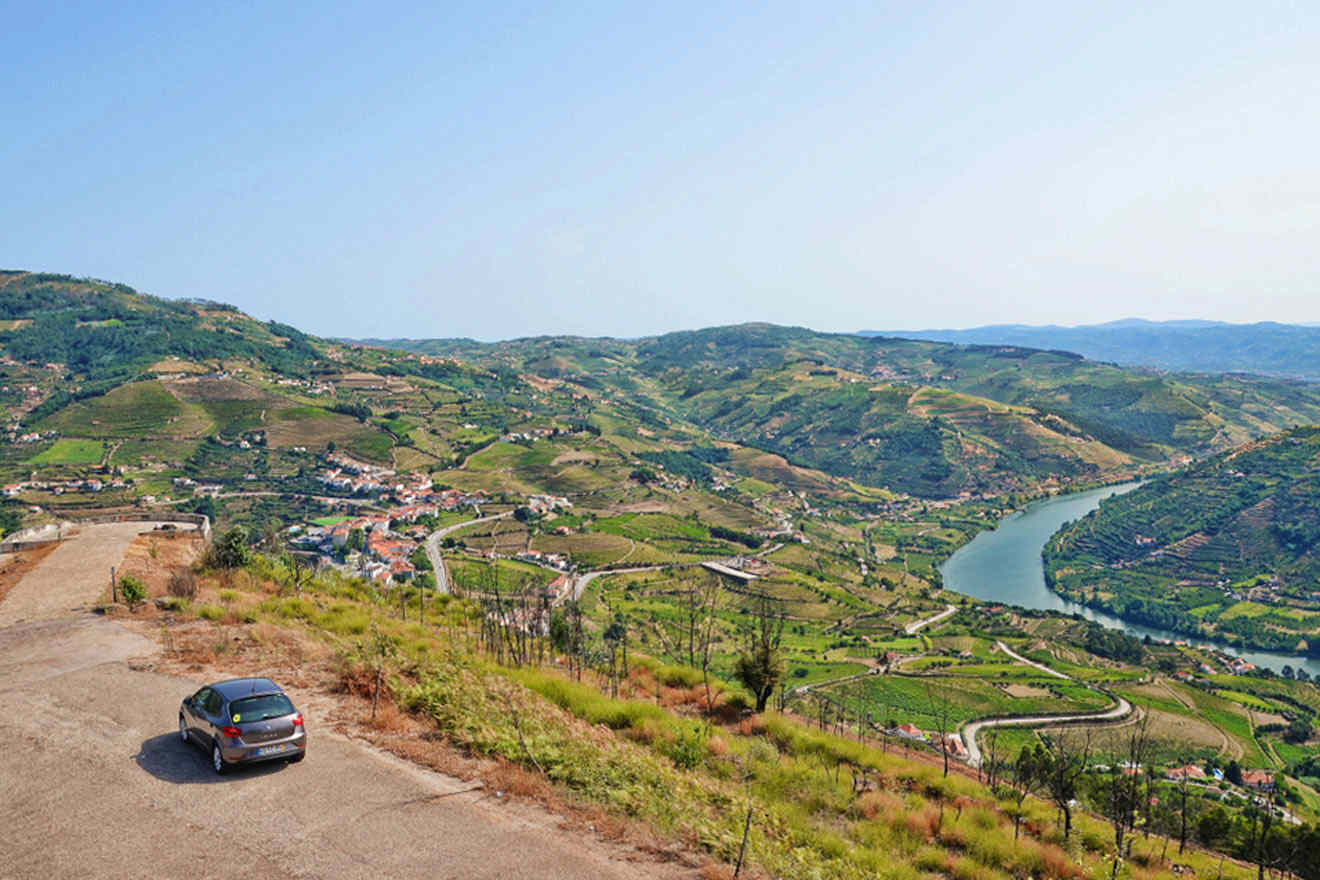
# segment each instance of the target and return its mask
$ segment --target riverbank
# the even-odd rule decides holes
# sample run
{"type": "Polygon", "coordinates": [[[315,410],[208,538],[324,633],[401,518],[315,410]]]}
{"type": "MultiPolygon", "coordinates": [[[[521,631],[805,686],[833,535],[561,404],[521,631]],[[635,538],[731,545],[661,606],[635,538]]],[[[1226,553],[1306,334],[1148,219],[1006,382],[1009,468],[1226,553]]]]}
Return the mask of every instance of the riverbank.
{"type": "Polygon", "coordinates": [[[1230,644],[1216,644],[1195,636],[1144,625],[1069,600],[1048,589],[1041,554],[1047,542],[1066,523],[1083,517],[1110,497],[1137,488],[1139,481],[1039,501],[1001,520],[996,529],[982,532],[950,556],[939,568],[944,588],[990,602],[1081,617],[1134,636],[1170,642],[1181,641],[1239,658],[1258,667],[1280,672],[1284,666],[1304,669],[1313,676],[1320,676],[1320,660],[1298,655],[1236,647],[1230,644]]]}

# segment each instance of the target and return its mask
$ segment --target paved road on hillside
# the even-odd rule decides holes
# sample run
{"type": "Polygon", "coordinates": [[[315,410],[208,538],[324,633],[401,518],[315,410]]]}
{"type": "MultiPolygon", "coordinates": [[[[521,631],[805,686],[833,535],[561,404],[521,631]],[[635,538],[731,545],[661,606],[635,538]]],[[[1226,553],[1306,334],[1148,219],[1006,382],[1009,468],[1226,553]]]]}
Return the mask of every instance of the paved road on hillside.
{"type": "Polygon", "coordinates": [[[560,600],[565,601],[570,598],[575,601],[580,600],[587,588],[594,579],[602,576],[660,570],[666,567],[678,567],[685,563],[676,563],[668,566],[662,565],[653,565],[616,569],[602,570],[590,572],[581,575],[572,582],[571,591],[560,600]]]}
{"type": "Polygon", "coordinates": [[[945,610],[930,617],[909,623],[904,627],[906,635],[914,635],[922,629],[928,626],[938,622],[952,615],[958,610],[956,606],[950,604],[946,606],[945,610]]]}
{"type": "Polygon", "coordinates": [[[1018,654],[1002,641],[996,641],[996,646],[1008,656],[1021,663],[1035,668],[1040,671],[1050,676],[1066,680],[1071,680],[1070,676],[1053,669],[1041,663],[1029,659],[1018,654]]]}
{"type": "Polygon", "coordinates": [[[512,510],[504,513],[470,520],[444,527],[433,532],[428,536],[425,542],[427,557],[432,563],[437,593],[448,594],[451,590],[450,582],[441,551],[440,542],[447,535],[457,530],[473,525],[505,518],[512,515],[512,510]]]}
{"type": "MultiPolygon", "coordinates": [[[[1083,721],[1105,722],[1125,718],[1133,709],[1128,700],[1120,696],[1112,709],[1091,713],[1074,713],[1050,715],[1017,716],[1004,718],[993,718],[974,721],[966,725],[961,732],[968,751],[968,764],[974,767],[981,766],[982,756],[977,739],[980,732],[986,728],[1004,726],[1050,725],[1083,721]]],[[[1018,654],[1002,641],[996,641],[997,647],[1011,658],[1057,678],[1072,681],[1071,677],[1018,654]]]]}
{"type": "Polygon", "coordinates": [[[416,767],[321,728],[317,696],[294,693],[308,719],[310,745],[306,760],[298,765],[275,764],[216,778],[200,751],[179,741],[175,727],[179,700],[202,681],[151,671],[154,644],[106,618],[67,611],[96,600],[127,542],[104,535],[71,540],[46,559],[73,547],[85,564],[81,571],[59,560],[54,570],[37,569],[13,589],[27,617],[21,623],[8,608],[0,632],[0,776],[0,878],[90,877],[94,878],[266,876],[316,878],[590,878],[596,880],[691,877],[675,866],[623,861],[619,848],[557,829],[559,818],[533,807],[506,804],[464,782],[416,767]],[[61,582],[58,600],[50,592],[55,580],[61,582]]]}
{"type": "Polygon", "coordinates": [[[982,759],[981,751],[976,739],[981,730],[991,727],[1006,726],[1048,726],[1079,721],[1088,721],[1102,722],[1121,719],[1128,715],[1132,709],[1131,705],[1125,698],[1119,697],[1116,706],[1112,709],[1096,713],[1083,713],[1052,715],[1023,716],[999,719],[989,719],[972,722],[963,729],[963,738],[968,751],[968,762],[972,767],[980,766],[982,759]]]}

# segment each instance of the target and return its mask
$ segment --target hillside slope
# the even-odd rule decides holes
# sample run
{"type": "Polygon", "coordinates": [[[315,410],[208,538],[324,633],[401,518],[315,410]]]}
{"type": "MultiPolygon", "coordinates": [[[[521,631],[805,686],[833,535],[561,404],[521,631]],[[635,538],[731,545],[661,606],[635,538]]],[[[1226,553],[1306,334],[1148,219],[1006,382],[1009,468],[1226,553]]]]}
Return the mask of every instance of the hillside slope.
{"type": "Polygon", "coordinates": [[[1100,509],[1057,535],[1046,550],[1047,573],[1058,592],[1146,623],[1249,645],[1320,654],[1320,428],[1299,428],[1222,454],[1106,502],[1100,509]]]}
{"type": "Polygon", "coordinates": [[[784,454],[791,461],[851,478],[933,497],[984,489],[1011,490],[1051,473],[1066,479],[1097,478],[1139,462],[1156,462],[1228,448],[1262,434],[1320,420],[1320,386],[1257,377],[1169,375],[1092,362],[1072,354],[1002,346],[968,346],[823,333],[797,328],[753,324],[674,333],[638,340],[544,337],[486,344],[465,340],[386,341],[378,344],[532,374],[599,393],[621,395],[724,437],[784,454]]]}

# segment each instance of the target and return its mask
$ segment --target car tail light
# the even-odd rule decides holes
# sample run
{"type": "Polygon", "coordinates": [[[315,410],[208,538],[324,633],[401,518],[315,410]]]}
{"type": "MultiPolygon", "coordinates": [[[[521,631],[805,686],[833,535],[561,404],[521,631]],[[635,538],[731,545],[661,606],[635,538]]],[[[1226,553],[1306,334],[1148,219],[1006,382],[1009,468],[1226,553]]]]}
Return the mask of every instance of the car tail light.
{"type": "Polygon", "coordinates": [[[293,727],[298,727],[303,726],[304,722],[303,716],[299,713],[296,713],[292,720],[293,727]]]}
{"type": "Polygon", "coordinates": [[[238,738],[241,736],[241,732],[236,726],[226,726],[222,728],[222,733],[226,736],[232,738],[238,738]]]}

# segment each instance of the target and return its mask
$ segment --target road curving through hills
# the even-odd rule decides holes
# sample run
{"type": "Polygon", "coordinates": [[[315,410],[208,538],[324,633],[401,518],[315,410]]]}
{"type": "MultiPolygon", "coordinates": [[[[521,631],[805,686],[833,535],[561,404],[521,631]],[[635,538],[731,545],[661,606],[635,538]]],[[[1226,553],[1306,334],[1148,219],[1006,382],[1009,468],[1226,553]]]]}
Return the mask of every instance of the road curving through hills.
{"type": "Polygon", "coordinates": [[[469,526],[501,519],[511,516],[512,512],[508,511],[503,513],[469,520],[443,527],[431,533],[426,539],[424,544],[427,556],[433,567],[433,572],[436,582],[436,594],[446,594],[451,592],[447,569],[444,563],[440,545],[441,539],[453,532],[469,526]]]}
{"type": "MultiPolygon", "coordinates": [[[[968,765],[978,768],[982,762],[982,755],[977,739],[983,729],[993,727],[1042,725],[1049,726],[1091,721],[1101,723],[1120,720],[1128,716],[1133,708],[1128,700],[1116,695],[1116,704],[1110,709],[1092,713],[1071,713],[1048,715],[1004,716],[981,719],[967,723],[962,729],[962,737],[968,753],[968,765]]],[[[996,646],[1008,656],[1021,663],[1030,666],[1051,676],[1069,681],[1076,681],[1072,677],[1018,654],[1002,641],[997,641],[996,646]]]]}
{"type": "Polygon", "coordinates": [[[970,766],[976,767],[981,765],[982,758],[977,738],[982,729],[991,727],[1040,725],[1047,726],[1087,721],[1100,722],[1120,720],[1126,717],[1132,710],[1131,704],[1124,698],[1118,696],[1116,705],[1111,709],[1097,713],[1088,713],[1053,715],[1013,716],[1009,717],[981,719],[967,724],[963,729],[963,738],[968,751],[968,762],[970,766]]]}

